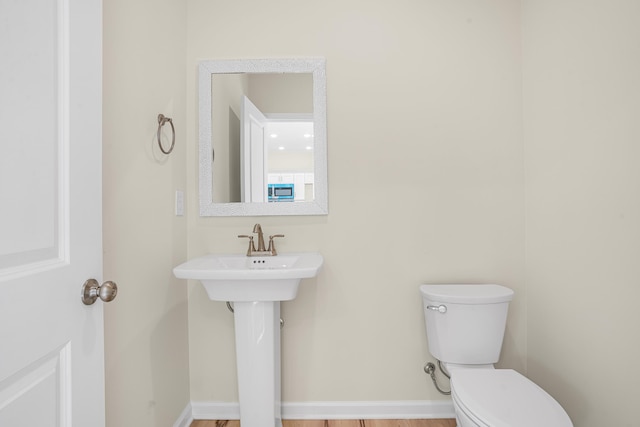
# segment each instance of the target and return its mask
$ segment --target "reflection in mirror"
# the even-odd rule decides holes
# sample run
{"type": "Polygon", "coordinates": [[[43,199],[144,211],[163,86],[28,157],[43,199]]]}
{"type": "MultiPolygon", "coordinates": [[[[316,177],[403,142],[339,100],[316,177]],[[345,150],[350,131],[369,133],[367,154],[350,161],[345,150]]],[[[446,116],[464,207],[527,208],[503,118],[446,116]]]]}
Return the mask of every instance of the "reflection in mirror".
{"type": "Polygon", "coordinates": [[[326,83],[323,59],[283,59],[271,60],[204,61],[200,63],[199,97],[200,159],[199,165],[200,205],[200,216],[271,215],[314,215],[327,213],[326,116],[326,83]]]}

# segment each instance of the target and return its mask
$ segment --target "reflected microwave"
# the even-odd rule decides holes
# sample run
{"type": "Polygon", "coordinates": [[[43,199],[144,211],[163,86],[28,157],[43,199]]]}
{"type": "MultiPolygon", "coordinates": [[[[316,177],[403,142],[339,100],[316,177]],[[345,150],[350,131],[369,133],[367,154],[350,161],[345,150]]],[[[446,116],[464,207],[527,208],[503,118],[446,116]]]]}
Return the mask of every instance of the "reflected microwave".
{"type": "Polygon", "coordinates": [[[273,183],[268,185],[268,201],[271,202],[294,201],[294,184],[282,183],[273,183]]]}

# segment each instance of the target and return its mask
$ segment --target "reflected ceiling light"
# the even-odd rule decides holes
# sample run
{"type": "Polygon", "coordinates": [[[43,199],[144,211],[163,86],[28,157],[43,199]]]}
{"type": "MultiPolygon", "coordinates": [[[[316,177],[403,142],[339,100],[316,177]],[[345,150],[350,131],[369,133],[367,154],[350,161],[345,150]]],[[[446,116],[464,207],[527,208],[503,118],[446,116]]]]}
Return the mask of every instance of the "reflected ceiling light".
{"type": "Polygon", "coordinates": [[[304,136],[304,138],[309,138],[313,137],[313,135],[308,133],[305,133],[304,136]]]}
{"type": "Polygon", "coordinates": [[[279,150],[283,150],[286,148],[283,146],[279,146],[278,148],[279,150]]]}
{"type": "Polygon", "coordinates": [[[278,135],[274,133],[273,133],[269,135],[271,136],[269,137],[273,138],[277,138],[278,135]]]}

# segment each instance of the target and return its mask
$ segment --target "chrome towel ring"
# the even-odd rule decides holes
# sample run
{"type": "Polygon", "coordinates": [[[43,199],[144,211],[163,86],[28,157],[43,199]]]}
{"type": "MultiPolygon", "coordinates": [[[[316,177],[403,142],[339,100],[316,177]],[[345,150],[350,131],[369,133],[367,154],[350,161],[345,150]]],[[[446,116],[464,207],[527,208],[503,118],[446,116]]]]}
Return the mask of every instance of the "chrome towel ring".
{"type": "Polygon", "coordinates": [[[175,128],[173,124],[172,119],[164,116],[163,114],[158,114],[158,123],[157,138],[159,147],[162,152],[167,155],[171,153],[174,147],[175,143],[175,128]],[[166,151],[163,147],[161,139],[161,132],[162,128],[167,121],[171,125],[172,135],[172,139],[170,148],[166,151]]]}

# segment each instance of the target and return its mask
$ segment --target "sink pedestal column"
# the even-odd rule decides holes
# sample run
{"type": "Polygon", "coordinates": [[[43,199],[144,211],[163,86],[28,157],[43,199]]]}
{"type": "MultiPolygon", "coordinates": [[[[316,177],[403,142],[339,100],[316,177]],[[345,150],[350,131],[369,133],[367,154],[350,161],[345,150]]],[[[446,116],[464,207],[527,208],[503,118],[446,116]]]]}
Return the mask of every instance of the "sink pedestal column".
{"type": "Polygon", "coordinates": [[[236,345],[237,369],[240,411],[240,422],[242,427],[265,427],[269,426],[282,427],[281,414],[280,328],[280,301],[267,301],[265,302],[234,302],[234,313],[236,345]]]}

